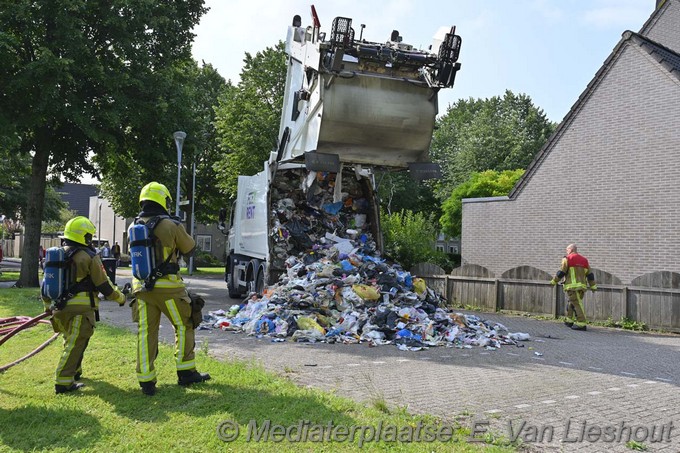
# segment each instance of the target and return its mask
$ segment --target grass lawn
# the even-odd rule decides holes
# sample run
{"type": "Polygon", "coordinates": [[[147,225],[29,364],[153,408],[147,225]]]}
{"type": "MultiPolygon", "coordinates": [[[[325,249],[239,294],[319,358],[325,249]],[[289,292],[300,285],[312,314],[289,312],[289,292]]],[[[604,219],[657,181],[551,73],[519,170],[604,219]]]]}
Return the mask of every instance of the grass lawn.
{"type": "MultiPolygon", "coordinates": [[[[187,388],[177,386],[171,346],[162,344],[156,364],[159,372],[158,393],[153,397],[142,396],[135,378],[136,335],[122,329],[98,324],[85,355],[83,381],[87,386],[74,394],[55,395],[53,377],[62,346],[60,338],[43,351],[0,375],[0,452],[10,451],[185,452],[221,451],[248,452],[270,451],[283,452],[318,452],[359,451],[359,441],[320,441],[318,426],[366,426],[376,430],[379,425],[396,427],[399,433],[414,431],[419,424],[440,429],[444,424],[434,417],[410,416],[403,409],[391,410],[383,404],[361,405],[350,400],[314,389],[300,388],[287,379],[276,376],[251,363],[233,361],[221,362],[211,358],[197,347],[198,370],[211,373],[212,381],[187,388]],[[256,423],[259,429],[266,420],[283,427],[300,426],[308,419],[308,426],[316,427],[316,442],[268,441],[246,441],[248,426],[256,423]],[[234,421],[240,432],[235,441],[225,442],[217,437],[218,426],[224,421],[234,421]]],[[[515,452],[514,447],[473,443],[465,441],[470,432],[454,424],[453,440],[445,442],[400,442],[393,432],[382,438],[395,441],[365,443],[362,448],[369,451],[442,452],[515,452]]],[[[0,289],[0,318],[14,316],[34,316],[42,312],[37,289],[0,289]]],[[[0,347],[0,366],[21,357],[46,340],[52,333],[51,326],[42,324],[18,334],[0,347]]]]}
{"type": "MultiPolygon", "coordinates": [[[[225,272],[224,266],[220,267],[204,267],[196,268],[193,273],[194,276],[219,276],[223,277],[225,272]]],[[[189,275],[188,269],[186,267],[182,267],[181,270],[182,275],[189,275]]]]}
{"type": "MultiPolygon", "coordinates": [[[[0,282],[15,281],[19,280],[19,271],[2,271],[0,275],[0,282]]],[[[40,278],[42,278],[42,272],[40,272],[40,278]]]]}

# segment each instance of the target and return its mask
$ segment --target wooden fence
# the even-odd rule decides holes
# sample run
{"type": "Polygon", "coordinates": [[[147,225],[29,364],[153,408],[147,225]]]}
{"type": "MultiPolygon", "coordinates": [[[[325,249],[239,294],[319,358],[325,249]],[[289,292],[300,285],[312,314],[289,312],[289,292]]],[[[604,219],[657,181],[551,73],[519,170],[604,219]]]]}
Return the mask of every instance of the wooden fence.
{"type": "MultiPolygon", "coordinates": [[[[551,286],[549,282],[552,276],[544,271],[528,266],[523,266],[509,270],[498,277],[481,266],[465,265],[446,275],[442,269],[430,264],[420,264],[411,269],[411,274],[424,278],[429,287],[442,294],[451,306],[469,306],[491,312],[502,310],[557,317],[562,316],[566,311],[565,296],[561,286],[551,286]]],[[[588,292],[584,299],[586,316],[589,320],[606,321],[620,321],[624,318],[646,324],[649,328],[676,332],[680,332],[680,274],[671,272],[655,272],[638,277],[628,285],[623,285],[617,278],[606,272],[594,269],[594,273],[598,286],[597,293],[588,292]]]]}
{"type": "MultiPolygon", "coordinates": [[[[13,258],[22,258],[22,253],[24,241],[24,235],[17,234],[11,239],[4,239],[0,240],[2,247],[4,257],[13,258]]],[[[40,242],[44,249],[52,247],[57,247],[61,245],[62,240],[58,237],[42,236],[40,242]]]]}

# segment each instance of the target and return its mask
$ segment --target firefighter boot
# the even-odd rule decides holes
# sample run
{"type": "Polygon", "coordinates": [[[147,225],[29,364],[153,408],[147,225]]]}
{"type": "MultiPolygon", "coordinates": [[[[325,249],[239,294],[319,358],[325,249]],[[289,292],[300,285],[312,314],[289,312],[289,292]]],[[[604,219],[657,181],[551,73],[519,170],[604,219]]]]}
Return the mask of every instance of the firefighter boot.
{"type": "Polygon", "coordinates": [[[573,330],[582,331],[586,331],[587,329],[586,325],[583,325],[575,324],[570,328],[573,330]]]}
{"type": "Polygon", "coordinates": [[[150,396],[154,396],[156,392],[156,382],[150,381],[148,382],[141,382],[139,383],[143,394],[146,395],[150,396]]]}
{"type": "Polygon", "coordinates": [[[195,370],[183,370],[177,371],[178,379],[178,384],[182,386],[187,386],[192,384],[207,381],[212,377],[207,373],[200,373],[195,370]]]}
{"type": "Polygon", "coordinates": [[[574,322],[568,321],[564,321],[564,323],[567,327],[571,328],[574,324],[574,322]]]}
{"type": "Polygon", "coordinates": [[[55,385],[55,393],[58,394],[62,394],[72,392],[84,387],[84,384],[80,383],[73,383],[70,385],[55,385]]]}

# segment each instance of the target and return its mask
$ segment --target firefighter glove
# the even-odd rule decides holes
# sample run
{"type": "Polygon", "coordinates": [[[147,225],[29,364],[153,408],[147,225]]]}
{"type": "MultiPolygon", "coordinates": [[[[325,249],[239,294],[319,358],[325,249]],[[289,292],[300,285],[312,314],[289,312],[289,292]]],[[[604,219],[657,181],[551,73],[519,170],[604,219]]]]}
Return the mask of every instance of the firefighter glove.
{"type": "Polygon", "coordinates": [[[554,286],[558,283],[557,282],[556,279],[553,278],[550,282],[551,285],[554,286]]]}
{"type": "Polygon", "coordinates": [[[118,303],[121,307],[125,305],[126,299],[126,298],[125,294],[124,294],[118,290],[116,290],[114,296],[112,300],[118,303]]]}
{"type": "Polygon", "coordinates": [[[597,285],[591,285],[590,288],[591,291],[593,292],[597,291],[598,287],[597,289],[597,285]]]}

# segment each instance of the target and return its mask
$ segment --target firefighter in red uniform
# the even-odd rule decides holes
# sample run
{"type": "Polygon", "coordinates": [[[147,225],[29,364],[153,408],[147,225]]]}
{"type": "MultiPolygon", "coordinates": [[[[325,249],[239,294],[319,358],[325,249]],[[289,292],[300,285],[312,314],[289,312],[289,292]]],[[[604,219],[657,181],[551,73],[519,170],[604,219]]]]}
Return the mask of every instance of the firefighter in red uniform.
{"type": "Polygon", "coordinates": [[[583,302],[583,298],[587,288],[594,292],[598,289],[587,258],[577,253],[577,245],[571,244],[566,247],[567,255],[563,258],[560,269],[550,283],[555,286],[558,281],[564,279],[564,290],[567,297],[567,318],[570,318],[564,323],[569,327],[575,330],[586,331],[586,319],[583,302]]]}

